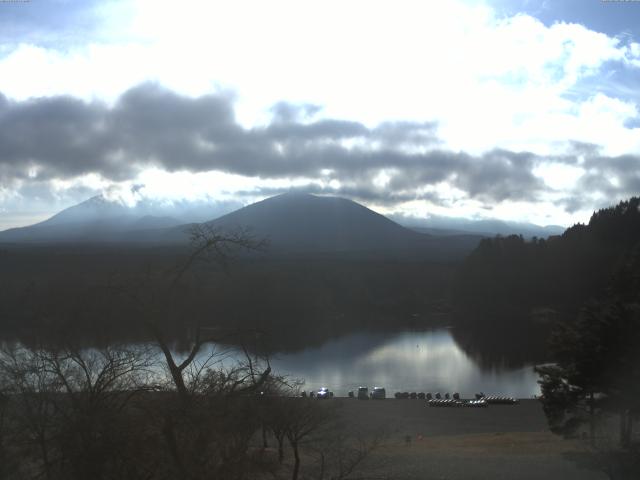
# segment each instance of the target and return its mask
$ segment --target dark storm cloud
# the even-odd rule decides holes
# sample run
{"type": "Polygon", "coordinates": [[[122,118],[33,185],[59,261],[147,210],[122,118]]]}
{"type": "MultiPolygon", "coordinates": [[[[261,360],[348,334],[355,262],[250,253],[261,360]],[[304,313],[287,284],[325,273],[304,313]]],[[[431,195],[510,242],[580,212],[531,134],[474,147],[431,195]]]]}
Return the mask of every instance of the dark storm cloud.
{"type": "Polygon", "coordinates": [[[629,196],[640,194],[640,155],[634,155],[629,154],[613,157],[596,156],[585,158],[584,167],[588,172],[580,179],[579,185],[582,190],[589,191],[598,191],[610,196],[610,197],[629,196]]]}
{"type": "Polygon", "coordinates": [[[126,162],[112,159],[116,151],[113,134],[107,125],[109,121],[106,106],[96,103],[88,104],[69,96],[60,96],[10,103],[0,109],[0,180],[10,180],[12,176],[23,179],[33,175],[35,167],[39,178],[66,178],[85,173],[99,172],[111,178],[126,178],[131,172],[126,162]]]}
{"type": "Polygon", "coordinates": [[[471,197],[477,197],[484,200],[537,200],[536,194],[546,189],[543,181],[531,172],[536,165],[539,159],[531,153],[517,153],[498,149],[490,152],[479,158],[470,159],[468,169],[463,169],[456,184],[461,189],[468,192],[471,197]]]}
{"type": "Polygon", "coordinates": [[[307,141],[324,139],[335,140],[369,136],[369,130],[360,123],[354,122],[335,120],[320,120],[309,124],[294,123],[290,122],[284,123],[274,123],[267,127],[265,134],[271,139],[280,141],[299,140],[307,141]]]}
{"type": "Polygon", "coordinates": [[[581,210],[586,209],[593,208],[592,202],[590,199],[576,195],[572,195],[560,200],[559,204],[563,206],[564,210],[569,213],[572,214],[581,210]]]}
{"type": "Polygon", "coordinates": [[[222,95],[206,95],[195,99],[181,96],[152,84],[145,84],[126,91],[112,108],[100,103],[89,103],[63,96],[8,103],[0,110],[0,165],[7,175],[27,178],[31,167],[37,167],[39,178],[69,177],[95,172],[116,180],[132,176],[141,166],[153,164],[171,171],[185,169],[192,171],[220,170],[245,175],[267,177],[285,177],[295,175],[316,176],[320,170],[330,168],[350,176],[415,159],[395,151],[372,151],[364,149],[346,148],[338,143],[343,140],[358,139],[378,142],[382,145],[427,144],[433,140],[435,125],[419,123],[387,124],[372,130],[359,123],[328,119],[302,123],[296,120],[297,114],[282,116],[264,128],[245,129],[236,122],[230,97],[222,95]]]}
{"type": "Polygon", "coordinates": [[[312,180],[338,180],[342,186],[334,192],[366,201],[389,204],[418,199],[440,200],[431,187],[443,182],[486,204],[510,200],[535,201],[550,189],[532,171],[542,162],[577,163],[579,156],[585,157],[589,174],[582,180],[586,189],[607,193],[613,188],[629,191],[638,186],[638,158],[633,156],[610,158],[600,156],[597,147],[577,143],[565,157],[542,158],[530,153],[497,149],[478,156],[441,149],[436,134],[437,127],[434,123],[406,122],[386,123],[373,128],[357,122],[328,119],[313,119],[319,110],[314,106],[299,106],[282,103],[273,108],[273,121],[266,126],[246,129],[235,120],[232,97],[220,94],[189,98],[152,84],[143,84],[124,93],[113,106],[98,102],[84,102],[73,97],[61,96],[14,102],[0,96],[0,184],[6,188],[16,182],[45,182],[54,178],[67,179],[94,172],[113,180],[134,179],[142,168],[154,166],[170,171],[183,170],[194,172],[215,170],[262,178],[282,178],[303,177],[312,180]],[[382,187],[378,177],[382,171],[390,178],[382,187]],[[626,171],[635,175],[621,176],[626,171]]]}
{"type": "Polygon", "coordinates": [[[612,157],[604,156],[599,154],[600,149],[592,149],[585,155],[581,166],[586,171],[578,180],[575,188],[567,197],[560,201],[567,212],[571,213],[585,209],[596,209],[603,208],[630,197],[640,195],[640,155],[629,154],[612,157]],[[600,200],[593,201],[594,196],[600,200]]]}
{"type": "Polygon", "coordinates": [[[393,147],[407,143],[414,144],[423,145],[441,143],[436,136],[437,123],[433,122],[427,122],[420,124],[412,122],[384,122],[372,131],[373,136],[382,142],[386,146],[393,147]]]}
{"type": "Polygon", "coordinates": [[[411,166],[405,169],[404,175],[396,177],[390,182],[391,189],[407,190],[422,185],[428,185],[446,181],[461,190],[466,192],[470,197],[489,202],[508,200],[537,200],[540,193],[547,189],[541,179],[533,175],[532,171],[539,158],[529,153],[518,153],[497,149],[476,157],[463,153],[443,151],[433,151],[425,155],[417,157],[411,166]]]}

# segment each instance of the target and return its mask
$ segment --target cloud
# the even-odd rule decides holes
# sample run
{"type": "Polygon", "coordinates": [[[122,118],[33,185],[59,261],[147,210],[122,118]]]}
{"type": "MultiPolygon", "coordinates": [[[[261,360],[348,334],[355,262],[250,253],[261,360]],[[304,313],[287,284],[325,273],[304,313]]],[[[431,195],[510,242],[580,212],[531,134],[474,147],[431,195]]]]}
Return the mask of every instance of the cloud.
{"type": "Polygon", "coordinates": [[[588,205],[599,195],[609,198],[620,198],[640,191],[640,157],[636,155],[604,156],[597,145],[569,141],[566,155],[546,156],[497,148],[479,155],[444,149],[437,135],[438,125],[432,122],[388,122],[371,128],[359,122],[317,117],[317,108],[281,103],[275,107],[271,122],[259,127],[246,128],[235,119],[233,96],[225,93],[188,97],[152,83],[144,83],[127,91],[112,105],[97,101],[89,102],[68,96],[59,96],[13,101],[0,96],[0,181],[6,193],[12,189],[29,196],[30,184],[40,189],[52,182],[74,184],[76,178],[93,175],[96,180],[84,187],[95,190],[110,184],[136,185],[142,172],[152,169],[167,172],[218,172],[253,179],[254,195],[284,191],[294,178],[298,186],[312,192],[332,193],[390,207],[408,202],[423,201],[438,205],[452,204],[461,199],[472,200],[485,207],[506,202],[540,202],[562,194],[561,204],[569,211],[588,205]],[[566,165],[584,173],[561,192],[545,179],[541,167],[549,164],[566,165]],[[267,181],[285,181],[277,185],[268,186],[267,181]]]}
{"type": "Polygon", "coordinates": [[[252,176],[280,177],[295,175],[316,175],[322,169],[330,168],[346,170],[375,168],[386,163],[384,152],[374,152],[344,147],[340,142],[349,139],[378,141],[383,145],[426,145],[433,140],[435,125],[430,123],[387,124],[372,130],[357,122],[324,119],[306,123],[279,119],[265,127],[245,129],[235,121],[231,99],[224,95],[206,95],[195,98],[182,96],[154,84],[144,84],[126,91],[112,107],[100,102],[86,102],[67,96],[48,97],[13,103],[2,97],[0,119],[0,165],[5,180],[37,177],[41,179],[68,178],[89,173],[96,173],[113,180],[131,179],[142,167],[158,166],[170,171],[186,169],[193,172],[215,170],[252,176]]]}
{"type": "Polygon", "coordinates": [[[424,202],[423,210],[436,205],[471,205],[468,210],[497,209],[510,216],[532,213],[583,210],[614,195],[616,199],[637,187],[637,157],[640,152],[639,110],[640,46],[628,5],[596,4],[581,9],[542,0],[447,0],[435,9],[422,0],[399,0],[395,3],[365,0],[327,0],[310,16],[308,5],[298,0],[215,2],[195,0],[186,9],[177,3],[152,0],[70,2],[55,0],[0,6],[0,97],[0,208],[38,184],[60,200],[77,184],[97,193],[114,184],[126,190],[133,184],[147,184],[141,191],[160,193],[198,183],[199,192],[286,189],[291,184],[383,205],[424,202]],[[148,180],[163,177],[154,187],[148,180]]]}
{"type": "Polygon", "coordinates": [[[127,162],[115,155],[117,149],[114,145],[113,129],[108,125],[113,119],[105,105],[97,102],[87,103],[69,96],[59,96],[18,102],[0,101],[3,106],[0,110],[0,180],[7,181],[34,178],[44,179],[67,178],[89,173],[99,173],[109,178],[124,179],[131,175],[132,171],[127,162]]]}
{"type": "Polygon", "coordinates": [[[598,192],[609,198],[616,198],[637,195],[640,193],[640,155],[633,155],[629,154],[613,157],[595,156],[586,158],[585,165],[587,172],[580,180],[578,188],[585,192],[598,192]]]}
{"type": "MultiPolygon", "coordinates": [[[[286,112],[288,103],[279,104],[271,113],[275,116],[303,115],[294,122],[309,121],[321,105],[328,116],[357,121],[369,126],[388,120],[439,121],[439,137],[447,147],[478,154],[493,148],[535,151],[546,155],[550,141],[577,139],[625,149],[637,136],[627,135],[618,115],[611,115],[611,105],[595,104],[590,112],[582,112],[576,107],[599,90],[608,97],[637,103],[640,47],[637,43],[599,33],[577,23],[542,22],[515,9],[504,15],[484,3],[452,0],[439,3],[437,10],[421,0],[400,0],[392,5],[387,2],[326,0],[321,9],[314,9],[314,22],[309,22],[309,7],[297,0],[217,2],[195,1],[186,9],[173,2],[138,0],[130,2],[111,2],[109,20],[99,35],[86,39],[84,34],[85,16],[95,16],[96,7],[79,8],[80,2],[68,2],[56,9],[40,2],[39,17],[26,14],[36,8],[4,7],[24,14],[11,20],[25,26],[6,50],[0,49],[0,91],[15,99],[66,93],[89,100],[95,97],[111,102],[132,86],[151,79],[189,96],[202,95],[218,85],[234,89],[238,98],[238,117],[245,127],[263,122],[265,109],[281,99],[306,106],[286,112]],[[62,25],[53,43],[44,43],[28,32],[49,32],[59,19],[62,25]],[[130,5],[118,13],[115,3],[130,5]]],[[[597,11],[618,11],[618,7],[597,6],[597,11]]]]}
{"type": "Polygon", "coordinates": [[[586,209],[593,210],[609,206],[617,202],[640,194],[640,154],[629,154],[617,156],[604,156],[600,154],[599,149],[591,145],[587,145],[581,152],[581,157],[568,156],[564,159],[580,166],[584,173],[577,178],[574,187],[567,192],[559,201],[566,211],[570,213],[586,209]]]}

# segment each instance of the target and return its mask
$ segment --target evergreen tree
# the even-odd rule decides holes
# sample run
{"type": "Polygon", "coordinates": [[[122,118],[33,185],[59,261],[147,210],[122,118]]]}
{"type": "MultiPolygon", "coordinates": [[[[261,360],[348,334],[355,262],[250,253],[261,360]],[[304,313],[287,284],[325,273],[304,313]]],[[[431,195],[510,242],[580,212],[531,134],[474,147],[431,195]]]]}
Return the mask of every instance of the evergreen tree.
{"type": "Polygon", "coordinates": [[[574,433],[583,423],[588,423],[593,441],[596,417],[603,413],[616,413],[620,415],[620,439],[622,446],[628,446],[631,439],[633,420],[640,412],[640,264],[640,243],[629,255],[608,289],[604,300],[588,304],[574,321],[557,325],[551,338],[551,350],[557,363],[536,368],[540,376],[543,406],[553,432],[564,434],[574,433]]]}

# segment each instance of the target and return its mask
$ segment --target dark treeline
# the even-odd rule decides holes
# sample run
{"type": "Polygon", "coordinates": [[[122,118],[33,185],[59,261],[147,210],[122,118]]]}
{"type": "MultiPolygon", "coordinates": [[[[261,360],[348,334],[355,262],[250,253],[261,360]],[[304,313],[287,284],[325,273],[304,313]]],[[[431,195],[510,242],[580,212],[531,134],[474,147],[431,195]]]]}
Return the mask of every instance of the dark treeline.
{"type": "Polygon", "coordinates": [[[602,293],[583,305],[576,316],[556,323],[550,336],[550,353],[555,363],[537,366],[536,370],[540,377],[541,399],[551,430],[555,433],[570,437],[582,436],[589,439],[590,451],[575,459],[604,472],[612,479],[640,478],[640,443],[636,434],[640,410],[640,244],[636,244],[634,248],[626,254],[602,293]]]}
{"type": "MultiPolygon", "coordinates": [[[[159,319],[165,332],[177,341],[185,341],[195,324],[230,331],[239,336],[244,331],[261,336],[259,345],[268,350],[293,350],[320,343],[330,338],[361,329],[429,326],[441,323],[449,310],[451,281],[456,264],[412,261],[380,257],[360,258],[335,254],[322,257],[286,257],[260,256],[235,258],[225,269],[196,263],[173,294],[170,313],[159,319]]],[[[113,341],[148,340],[148,331],[140,325],[140,302],[153,302],[159,287],[168,281],[188,256],[188,249],[91,247],[61,247],[6,248],[0,254],[0,333],[5,338],[17,338],[28,344],[48,339],[73,337],[93,345],[113,341]]]]}
{"type": "Polygon", "coordinates": [[[595,212],[587,225],[577,225],[567,230],[562,236],[528,241],[519,236],[501,237],[483,240],[478,247],[465,261],[456,275],[454,285],[454,303],[457,324],[464,327],[454,330],[457,340],[471,351],[495,352],[497,356],[517,355],[517,351],[527,352],[537,345],[549,349],[538,355],[545,363],[536,367],[542,394],[540,398],[552,432],[570,437],[589,439],[589,448],[572,459],[587,467],[606,473],[609,478],[637,478],[640,471],[640,447],[634,434],[640,414],[640,211],[640,198],[632,198],[615,206],[595,212]]]}
{"type": "MultiPolygon", "coordinates": [[[[595,212],[587,225],[577,224],[560,236],[527,241],[520,236],[499,237],[484,239],[462,264],[455,277],[453,292],[457,324],[476,331],[480,339],[485,333],[489,341],[496,332],[509,333],[518,338],[518,331],[525,337],[532,336],[543,340],[553,324],[574,318],[586,301],[602,296],[615,274],[626,264],[631,253],[640,243],[640,198],[632,198],[615,206],[595,212]]],[[[510,336],[501,335],[502,340],[510,336]]]]}

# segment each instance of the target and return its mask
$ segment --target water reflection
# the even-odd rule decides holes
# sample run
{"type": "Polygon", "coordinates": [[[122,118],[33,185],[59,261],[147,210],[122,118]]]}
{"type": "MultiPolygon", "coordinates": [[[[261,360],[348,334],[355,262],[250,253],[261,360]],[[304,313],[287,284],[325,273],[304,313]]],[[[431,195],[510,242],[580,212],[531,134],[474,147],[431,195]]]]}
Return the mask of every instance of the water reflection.
{"type": "MultiPolygon", "coordinates": [[[[276,374],[304,380],[306,390],[316,390],[325,385],[339,396],[345,396],[349,390],[355,390],[359,386],[384,386],[391,397],[395,391],[437,392],[459,392],[466,398],[480,391],[490,394],[503,394],[526,399],[538,393],[537,376],[530,365],[514,368],[510,365],[480,365],[459,346],[448,328],[424,331],[406,331],[398,333],[357,333],[329,341],[319,347],[308,348],[295,353],[284,353],[271,356],[270,361],[276,374]]],[[[208,359],[212,362],[207,365],[214,368],[231,367],[246,358],[243,353],[232,347],[211,345],[198,355],[198,367],[208,359]],[[211,352],[215,352],[215,356],[209,359],[211,352]]],[[[129,348],[138,348],[155,360],[149,374],[160,374],[164,369],[165,362],[162,354],[158,348],[149,344],[129,344],[129,348]]],[[[175,359],[178,364],[186,357],[187,353],[174,351],[175,359]]],[[[17,342],[16,348],[24,348],[17,342]]]]}
{"type": "Polygon", "coordinates": [[[307,390],[327,386],[339,395],[343,395],[361,385],[370,387],[376,385],[384,386],[390,394],[396,391],[432,391],[450,392],[457,391],[466,396],[479,392],[502,394],[526,398],[538,393],[537,377],[530,365],[513,369],[505,366],[494,366],[490,368],[481,368],[455,342],[449,330],[443,329],[419,332],[404,332],[396,334],[370,333],[358,333],[329,342],[318,348],[310,348],[298,353],[276,355],[271,362],[276,372],[303,379],[307,390]]]}

